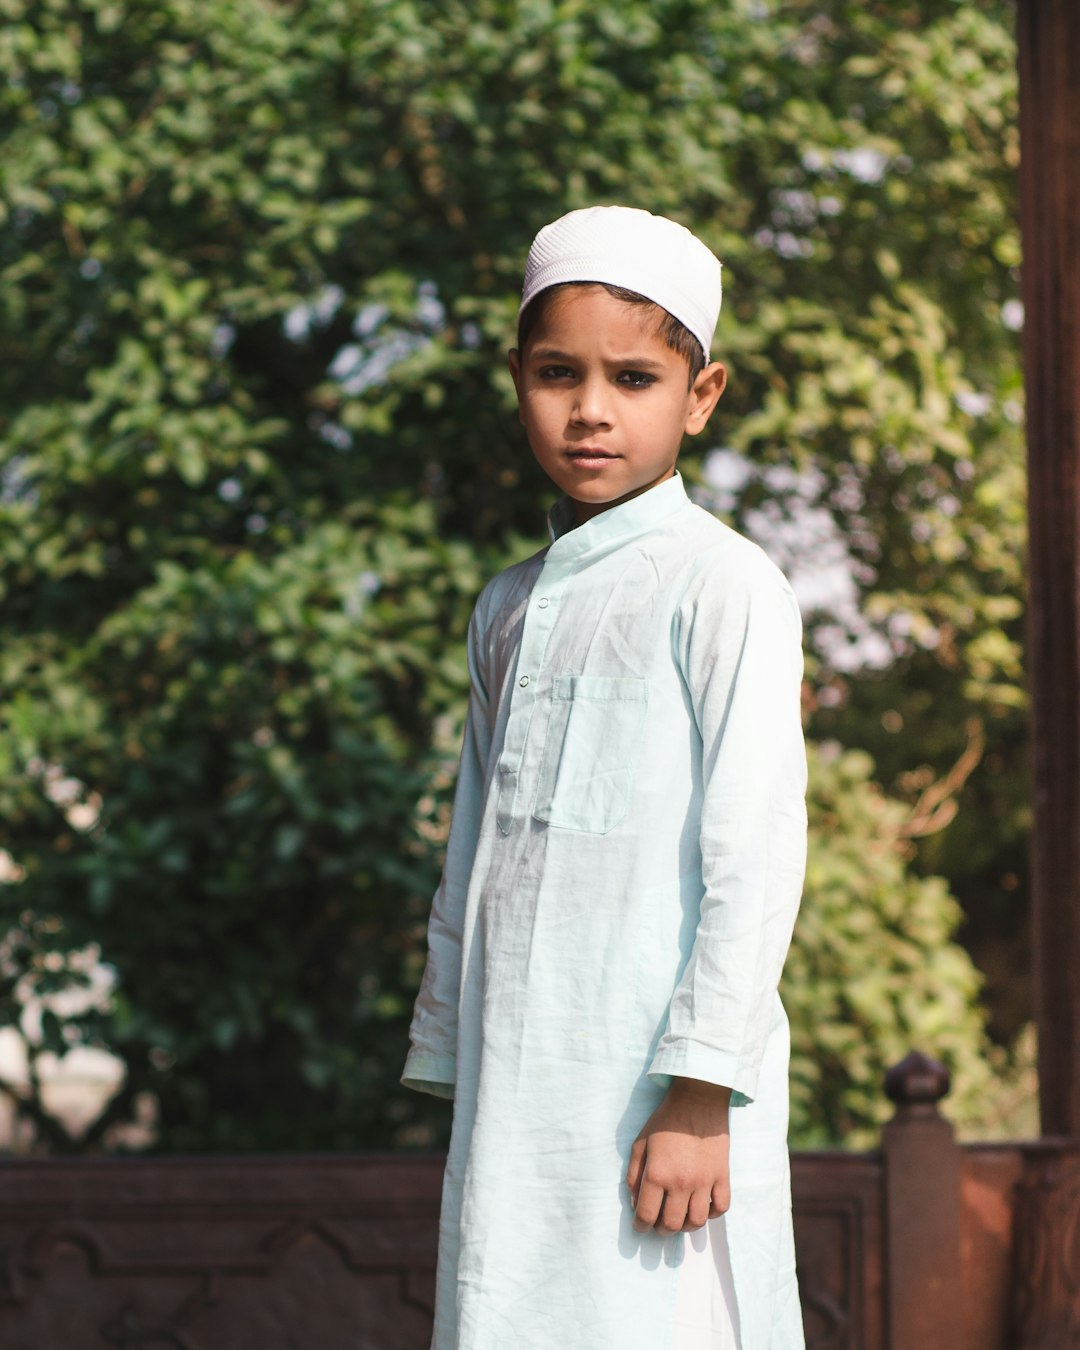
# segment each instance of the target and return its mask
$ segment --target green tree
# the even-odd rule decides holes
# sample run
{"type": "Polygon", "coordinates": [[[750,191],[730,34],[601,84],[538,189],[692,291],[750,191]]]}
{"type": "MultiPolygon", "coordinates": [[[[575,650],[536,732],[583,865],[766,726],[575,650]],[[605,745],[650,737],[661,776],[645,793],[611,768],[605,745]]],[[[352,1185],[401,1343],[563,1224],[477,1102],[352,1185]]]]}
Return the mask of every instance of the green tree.
{"type": "Polygon", "coordinates": [[[880,1089],[886,1071],[913,1047],[928,1048],[950,1068],[954,1086],[944,1108],[963,1136],[981,1137],[1038,1132],[1031,1068],[1034,1047],[1025,1041],[1012,1058],[987,1044],[978,997],[981,980],[968,954],[953,940],[963,913],[942,877],[920,877],[910,869],[910,813],[905,804],[884,794],[871,778],[873,766],[867,754],[826,742],[811,749],[808,803],[810,823],[806,891],[781,989],[792,1025],[791,1128],[793,1143],[816,1148],[842,1140],[852,1146],[870,1147],[893,1110],[880,1089]]]}
{"type": "MultiPolygon", "coordinates": [[[[100,1043],[124,1058],[126,1084],[81,1145],[97,1146],[144,1092],[158,1099],[164,1147],[331,1147],[431,1139],[446,1119],[394,1089],[427,899],[437,872],[464,687],[460,643],[471,599],[491,569],[539,544],[548,489],[523,448],[505,366],[523,254],[534,229],[560,211],[597,200],[624,200],[685,219],[725,258],[728,299],[716,345],[733,369],[714,439],[749,468],[729,510],[745,528],[820,507],[847,549],[860,601],[889,659],[863,671],[827,609],[810,616],[812,732],[870,750],[886,783],[915,800],[950,771],[976,718],[987,749],[947,828],[922,840],[918,865],[982,895],[1005,869],[1022,876],[1023,804],[1013,785],[1022,732],[1019,657],[1021,506],[1015,333],[1001,322],[1015,296],[1013,57],[1007,4],[669,0],[481,0],[430,7],[399,0],[0,0],[0,605],[0,844],[10,859],[0,897],[0,1020],[23,1026],[29,992],[46,1000],[31,1058],[100,1043]],[[91,943],[116,981],[112,997],[66,1013],[56,996],[78,982],[91,943]]],[[[831,1078],[813,1128],[824,1136],[865,1120],[831,1078]]],[[[943,1007],[974,996],[970,971],[944,963],[943,1007]]],[[[66,1143],[33,1095],[25,1108],[55,1147],[66,1143]]],[[[911,891],[950,911],[939,883],[911,891]]],[[[926,923],[927,942],[946,942],[949,922],[926,923]]]]}

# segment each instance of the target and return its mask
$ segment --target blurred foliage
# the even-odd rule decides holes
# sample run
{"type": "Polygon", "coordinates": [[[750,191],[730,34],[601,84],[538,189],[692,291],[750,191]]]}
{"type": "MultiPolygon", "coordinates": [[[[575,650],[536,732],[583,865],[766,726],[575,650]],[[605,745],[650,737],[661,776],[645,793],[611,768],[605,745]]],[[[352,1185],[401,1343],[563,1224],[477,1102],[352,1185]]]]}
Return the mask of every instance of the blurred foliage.
{"type": "Polygon", "coordinates": [[[963,1138],[1037,1134],[1036,1086],[1033,1077],[1034,1049],[1029,1032],[1010,1056],[986,1044],[978,998],[980,979],[967,953],[952,940],[962,912],[942,877],[919,877],[910,870],[909,814],[902,803],[887,797],[872,780],[873,765],[866,754],[826,742],[811,748],[808,802],[810,822],[806,893],[781,989],[792,1025],[791,1135],[803,1147],[825,1146],[841,1139],[851,1146],[871,1147],[893,1109],[880,1089],[886,1071],[914,1046],[927,1047],[951,1068],[954,1084],[944,1108],[963,1138]]]}
{"type": "Polygon", "coordinates": [[[4,1013],[14,1020],[21,995],[18,976],[57,953],[99,942],[118,983],[112,1003],[59,1026],[43,1051],[63,1052],[63,1032],[123,1055],[129,1070],[123,1093],[94,1130],[96,1139],[151,1086],[173,1148],[324,1147],[381,1135],[386,1070],[400,1055],[400,1022],[410,1002],[401,985],[416,962],[416,924],[431,877],[431,854],[415,812],[428,784],[422,771],[444,706],[457,706],[468,681],[462,656],[445,646],[444,624],[464,622],[481,579],[474,558],[459,545],[438,542],[429,506],[412,504],[371,517],[350,508],[263,557],[243,548],[187,566],[161,561],[152,581],[107,615],[77,649],[57,639],[17,644],[1,658],[17,776],[2,781],[0,810],[20,827],[16,852],[26,880],[10,888],[4,1013]],[[69,777],[49,780],[47,765],[60,763],[69,777]]]}
{"type": "Polygon", "coordinates": [[[79,1146],[98,1148],[146,1092],[158,1099],[163,1148],[332,1147],[419,1143],[445,1132],[443,1108],[395,1089],[427,901],[438,869],[465,677],[460,647],[471,599],[492,569],[540,543],[548,487],[523,447],[505,367],[524,252],[536,227],[570,207],[612,199],[672,214],[698,230],[725,261],[726,303],[715,349],[732,368],[713,439],[744,468],[723,509],[777,553],[817,510],[844,551],[860,620],[840,620],[830,605],[808,616],[811,734],[870,752],[895,804],[870,785],[865,759],[839,758],[819,782],[811,888],[788,987],[821,1063],[798,1062],[802,1137],[836,1139],[877,1119],[874,1074],[919,1037],[952,1060],[963,1092],[983,1048],[971,968],[950,941],[958,911],[932,870],[1000,930],[1022,917],[1026,794],[1020,655],[1023,529],[1013,176],[1017,157],[1014,57],[1007,0],[726,0],[474,0],[429,6],[402,0],[0,0],[0,719],[0,846],[10,856],[1,892],[0,1023],[23,1028],[32,1066],[22,1105],[54,1148],[65,1144],[43,1114],[33,1064],[80,1043],[108,1047],[124,1059],[126,1083],[79,1146]],[[92,943],[113,975],[112,997],[57,1013],[92,943]],[[860,970],[878,966],[881,1004],[842,983],[861,939],[860,970]],[[913,967],[939,972],[918,1001],[887,990],[913,967]],[[900,942],[890,908],[904,895],[918,910],[900,942]],[[834,917],[842,910],[850,937],[829,956],[834,917]],[[877,838],[881,872],[856,865],[877,838]]]}

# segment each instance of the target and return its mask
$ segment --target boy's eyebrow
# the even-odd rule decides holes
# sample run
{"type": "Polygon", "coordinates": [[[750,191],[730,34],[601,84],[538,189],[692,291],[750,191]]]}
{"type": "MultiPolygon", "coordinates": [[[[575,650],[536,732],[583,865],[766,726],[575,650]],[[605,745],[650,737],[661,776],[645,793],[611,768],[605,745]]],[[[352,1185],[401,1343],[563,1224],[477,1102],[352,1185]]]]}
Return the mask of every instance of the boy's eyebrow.
{"type": "MultiPolygon", "coordinates": [[[[614,366],[646,370],[659,370],[663,368],[663,363],[652,358],[643,356],[627,355],[612,358],[605,363],[614,366]]],[[[573,355],[554,348],[544,347],[533,347],[529,353],[529,359],[539,360],[573,362],[577,360],[573,355]]]]}

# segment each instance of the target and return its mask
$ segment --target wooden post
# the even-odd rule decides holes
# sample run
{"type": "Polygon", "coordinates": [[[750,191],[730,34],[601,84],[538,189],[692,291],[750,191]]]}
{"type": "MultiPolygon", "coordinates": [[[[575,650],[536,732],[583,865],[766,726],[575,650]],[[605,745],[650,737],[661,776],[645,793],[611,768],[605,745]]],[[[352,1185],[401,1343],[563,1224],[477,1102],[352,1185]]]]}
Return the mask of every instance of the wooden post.
{"type": "Polygon", "coordinates": [[[883,1128],[882,1143],[885,1165],[886,1262],[888,1344],[891,1350],[957,1350],[965,1345],[965,1304],[960,1242],[960,1154],[951,1126],[940,1114],[936,1105],[949,1089],[949,1074],[943,1065],[925,1055],[913,1052],[886,1075],[886,1094],[898,1105],[894,1118],[883,1128]]]}
{"type": "Polygon", "coordinates": [[[1033,848],[1035,991],[1038,1026],[1042,1129],[1047,1134],[1080,1134],[1080,371],[1080,3],[1076,0],[1020,0],[1017,12],[1020,70],[1024,341],[1029,467],[1029,671],[1035,744],[1035,814],[1033,848]]]}

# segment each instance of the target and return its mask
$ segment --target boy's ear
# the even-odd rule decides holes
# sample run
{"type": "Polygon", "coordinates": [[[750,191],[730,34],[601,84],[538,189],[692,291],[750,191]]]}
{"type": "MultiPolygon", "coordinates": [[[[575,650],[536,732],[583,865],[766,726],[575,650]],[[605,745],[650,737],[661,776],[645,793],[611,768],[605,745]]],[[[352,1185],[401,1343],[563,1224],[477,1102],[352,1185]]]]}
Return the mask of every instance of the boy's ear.
{"type": "Polygon", "coordinates": [[[726,366],[719,362],[710,362],[700,373],[695,380],[690,392],[691,405],[684,429],[687,435],[695,435],[703,430],[726,386],[727,380],[726,366]]]}

